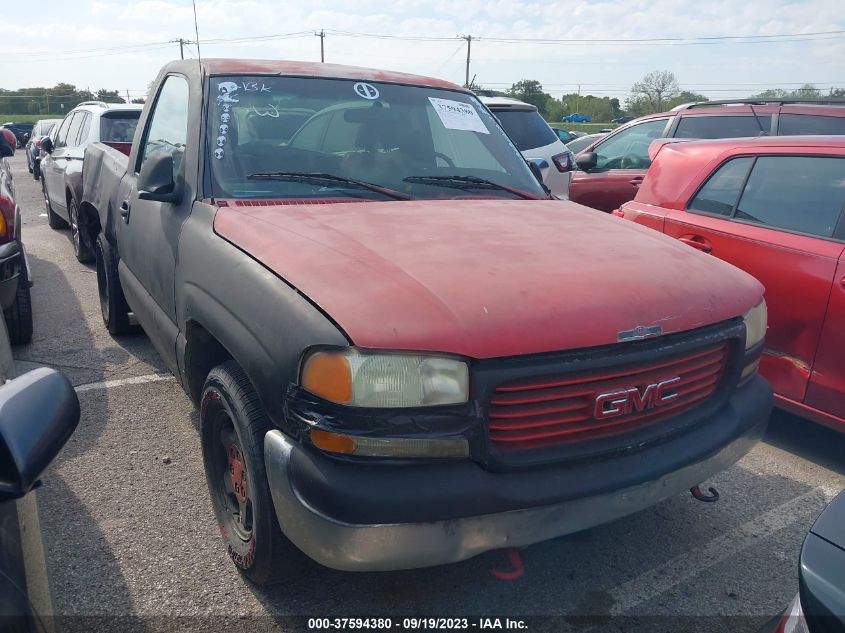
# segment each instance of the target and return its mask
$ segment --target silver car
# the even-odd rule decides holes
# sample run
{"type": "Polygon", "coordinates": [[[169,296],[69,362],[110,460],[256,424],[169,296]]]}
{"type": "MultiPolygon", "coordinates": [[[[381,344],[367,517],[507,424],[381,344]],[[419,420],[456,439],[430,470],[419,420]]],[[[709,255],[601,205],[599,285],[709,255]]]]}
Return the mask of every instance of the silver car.
{"type": "Polygon", "coordinates": [[[572,171],[576,168],[573,154],[542,117],[534,105],[506,97],[483,97],[479,99],[492,111],[525,159],[538,165],[543,176],[544,182],[556,197],[567,200],[569,196],[569,185],[572,171]]]}

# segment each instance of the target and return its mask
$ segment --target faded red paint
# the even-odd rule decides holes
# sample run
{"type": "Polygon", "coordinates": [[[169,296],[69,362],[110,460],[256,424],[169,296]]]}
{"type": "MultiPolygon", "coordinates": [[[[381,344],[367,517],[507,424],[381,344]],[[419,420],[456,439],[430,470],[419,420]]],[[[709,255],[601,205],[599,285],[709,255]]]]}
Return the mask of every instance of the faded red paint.
{"type": "Polygon", "coordinates": [[[845,311],[845,247],[842,242],[802,235],[685,211],[687,205],[703,182],[723,163],[731,157],[743,155],[805,155],[845,157],[845,137],[797,136],[771,137],[671,143],[656,142],[654,161],[634,200],[621,206],[621,216],[677,238],[707,242],[712,254],[754,275],[765,285],[769,316],[769,326],[760,371],[774,387],[778,405],[828,425],[836,419],[841,430],[845,421],[845,332],[841,326],[845,311]]]}
{"type": "Polygon", "coordinates": [[[333,64],[309,62],[270,60],[249,60],[216,58],[208,59],[203,58],[202,63],[207,74],[212,75],[259,75],[264,74],[285,76],[322,77],[337,79],[350,79],[366,81],[406,84],[468,92],[468,90],[450,82],[434,78],[397,72],[333,64]]]}
{"type": "Polygon", "coordinates": [[[324,205],[241,207],[232,203],[220,208],[215,219],[216,232],[257,259],[315,302],[342,327],[356,345],[368,348],[425,350],[454,353],[476,358],[504,357],[617,343],[618,333],[642,325],[660,325],[666,333],[688,330],[739,316],[758,302],[763,288],[749,275],[653,232],[569,202],[500,200],[426,200],[324,205]]]}

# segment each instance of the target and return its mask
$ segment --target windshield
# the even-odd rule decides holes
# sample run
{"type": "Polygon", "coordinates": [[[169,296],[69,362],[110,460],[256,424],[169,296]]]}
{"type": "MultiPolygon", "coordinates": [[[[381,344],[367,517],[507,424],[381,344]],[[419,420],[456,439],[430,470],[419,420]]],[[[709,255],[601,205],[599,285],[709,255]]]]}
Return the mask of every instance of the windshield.
{"type": "Polygon", "coordinates": [[[111,113],[103,114],[100,123],[100,140],[103,142],[132,142],[140,115],[140,110],[138,111],[120,111],[111,113]]]}
{"type": "Polygon", "coordinates": [[[377,185],[414,198],[430,198],[472,196],[515,198],[514,189],[539,197],[546,196],[526,164],[490,114],[473,95],[455,91],[385,83],[335,79],[230,76],[212,78],[208,130],[212,195],[219,197],[300,198],[353,197],[387,200],[390,196],[342,180],[346,179],[377,185]],[[458,190],[452,177],[471,177],[504,186],[500,188],[464,181],[458,190]],[[297,178],[291,174],[323,174],[335,178],[297,178]]]}
{"type": "Polygon", "coordinates": [[[537,112],[533,110],[494,110],[495,115],[499,120],[520,151],[527,151],[546,146],[559,140],[557,135],[537,112]]]}

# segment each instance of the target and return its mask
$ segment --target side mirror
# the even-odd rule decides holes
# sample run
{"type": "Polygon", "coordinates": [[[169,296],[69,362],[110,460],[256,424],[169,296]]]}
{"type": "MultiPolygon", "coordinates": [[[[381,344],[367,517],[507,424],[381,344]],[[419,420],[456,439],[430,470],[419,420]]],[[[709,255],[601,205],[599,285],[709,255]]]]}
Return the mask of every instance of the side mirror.
{"type": "Polygon", "coordinates": [[[597,166],[598,155],[594,152],[587,152],[576,156],[576,163],[578,168],[584,171],[589,171],[597,166]]]}
{"type": "Polygon", "coordinates": [[[40,475],[57,455],[77,426],[80,414],[79,403],[75,391],[63,374],[50,368],[40,368],[27,373],[0,386],[0,499],[12,499],[24,496],[35,486],[40,475]]]}
{"type": "Polygon", "coordinates": [[[139,199],[161,202],[178,203],[181,199],[181,194],[174,179],[174,164],[173,155],[167,152],[156,152],[149,156],[144,162],[137,180],[138,194],[139,199]]]}
{"type": "Polygon", "coordinates": [[[49,154],[53,152],[54,148],[53,142],[50,137],[46,137],[42,139],[40,146],[41,150],[49,154]]]}
{"type": "Polygon", "coordinates": [[[549,166],[548,162],[544,159],[533,159],[527,161],[529,167],[531,171],[540,184],[544,184],[544,180],[542,170],[544,168],[548,168],[549,166]]]}

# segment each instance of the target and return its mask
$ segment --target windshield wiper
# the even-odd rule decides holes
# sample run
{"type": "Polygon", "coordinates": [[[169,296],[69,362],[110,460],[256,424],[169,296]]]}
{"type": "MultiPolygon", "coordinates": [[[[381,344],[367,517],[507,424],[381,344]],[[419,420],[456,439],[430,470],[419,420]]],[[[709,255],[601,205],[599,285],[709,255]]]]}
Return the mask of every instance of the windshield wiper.
{"type": "Polygon", "coordinates": [[[315,183],[313,184],[340,183],[376,192],[396,200],[411,200],[410,195],[371,183],[326,173],[304,172],[260,172],[247,175],[247,179],[315,183]]]}
{"type": "Polygon", "coordinates": [[[448,187],[452,187],[462,189],[470,189],[475,188],[503,190],[518,196],[524,199],[535,200],[545,199],[545,198],[502,184],[489,180],[473,176],[449,175],[432,175],[430,176],[409,176],[403,179],[404,182],[427,184],[439,184],[448,187]]]}

